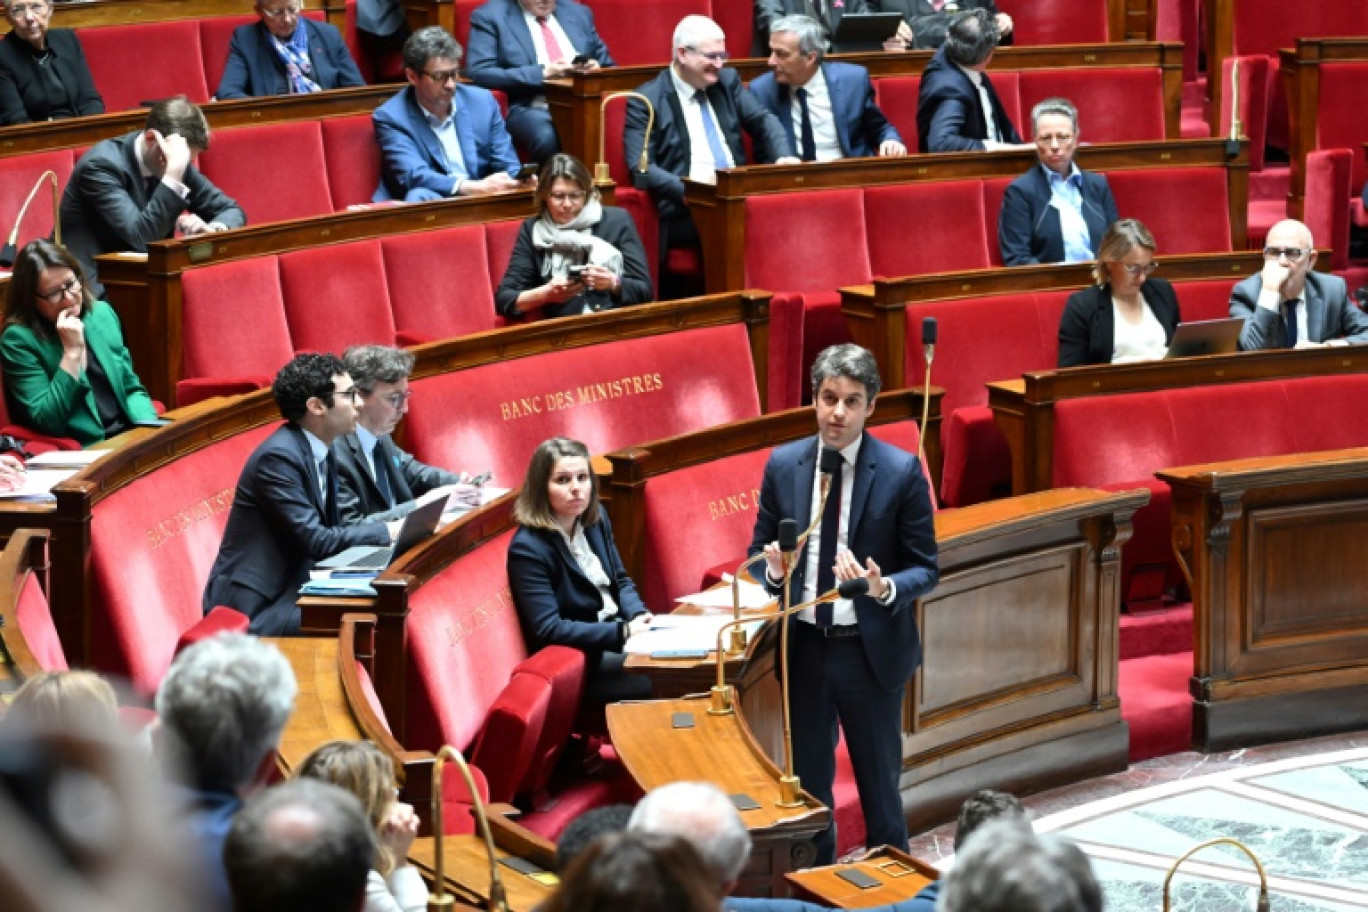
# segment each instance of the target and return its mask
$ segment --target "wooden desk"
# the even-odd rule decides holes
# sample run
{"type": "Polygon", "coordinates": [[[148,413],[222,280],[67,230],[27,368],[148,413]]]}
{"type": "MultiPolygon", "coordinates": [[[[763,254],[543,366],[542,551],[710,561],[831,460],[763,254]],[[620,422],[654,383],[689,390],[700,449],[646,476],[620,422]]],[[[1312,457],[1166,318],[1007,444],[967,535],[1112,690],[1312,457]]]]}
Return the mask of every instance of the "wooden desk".
{"type": "Polygon", "coordinates": [[[939,878],[940,872],[931,865],[902,851],[886,846],[877,849],[867,857],[855,863],[834,865],[792,872],[785,876],[792,886],[796,898],[832,907],[857,909],[896,903],[913,898],[929,883],[939,878]],[[851,869],[858,870],[877,880],[880,885],[862,889],[839,877],[839,872],[851,869]]]}
{"type": "Polygon", "coordinates": [[[0,556],[0,647],[0,714],[7,705],[10,698],[26,679],[45,670],[30,648],[18,624],[17,611],[21,593],[31,574],[38,574],[39,584],[47,590],[49,568],[47,556],[48,531],[39,529],[14,531],[0,556]]]}
{"type": "Polygon", "coordinates": [[[1368,568],[1363,544],[1368,538],[1368,448],[1215,463],[1163,470],[1157,476],[1172,488],[1172,544],[1191,585],[1194,611],[1194,741],[1200,751],[1223,751],[1254,744],[1361,728],[1368,683],[1368,568]]]}
{"type": "MultiPolygon", "coordinates": [[[[454,895],[459,903],[483,909],[486,905],[490,884],[486,845],[481,837],[474,835],[447,836],[443,841],[444,857],[444,874],[448,892],[454,895]]],[[[554,891],[554,887],[545,885],[504,865],[500,865],[499,873],[506,891],[511,912],[531,912],[547,900],[554,891]]],[[[431,837],[419,837],[410,850],[408,859],[420,872],[430,886],[435,880],[435,840],[431,837]]],[[[500,851],[499,857],[506,857],[508,853],[500,851]]]]}

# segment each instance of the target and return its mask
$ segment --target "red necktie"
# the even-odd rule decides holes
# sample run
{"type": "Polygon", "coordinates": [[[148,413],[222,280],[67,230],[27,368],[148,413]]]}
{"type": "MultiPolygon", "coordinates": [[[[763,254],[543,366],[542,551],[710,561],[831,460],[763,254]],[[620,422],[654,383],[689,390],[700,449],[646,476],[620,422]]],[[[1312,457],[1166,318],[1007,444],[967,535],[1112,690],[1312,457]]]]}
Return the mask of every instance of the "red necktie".
{"type": "Polygon", "coordinates": [[[546,50],[549,64],[561,61],[565,56],[558,42],[545,17],[537,17],[546,50]]]}

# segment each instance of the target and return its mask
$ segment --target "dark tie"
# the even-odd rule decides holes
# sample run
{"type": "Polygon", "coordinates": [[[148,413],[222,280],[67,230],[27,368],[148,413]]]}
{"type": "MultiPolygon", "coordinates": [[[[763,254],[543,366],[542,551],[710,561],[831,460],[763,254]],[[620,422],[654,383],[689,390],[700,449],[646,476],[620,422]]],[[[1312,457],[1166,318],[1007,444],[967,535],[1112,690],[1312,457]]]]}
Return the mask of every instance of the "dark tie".
{"type": "Polygon", "coordinates": [[[376,485],[385,501],[387,507],[394,507],[394,498],[387,465],[383,454],[377,442],[372,451],[372,460],[374,468],[374,477],[376,485]]]}
{"type": "Polygon", "coordinates": [[[549,62],[556,63],[564,59],[565,55],[558,42],[545,17],[536,17],[538,22],[549,62]]]}
{"type": "Polygon", "coordinates": [[[800,133],[801,141],[801,158],[805,161],[816,161],[815,138],[807,100],[808,94],[806,88],[798,88],[795,93],[799,101],[801,117],[800,133]]]}
{"type": "MultiPolygon", "coordinates": [[[[842,477],[845,460],[843,455],[836,462],[836,467],[831,478],[831,486],[821,521],[816,594],[819,596],[835,587],[835,581],[833,568],[837,551],[842,497],[842,477]]],[[[831,626],[833,621],[833,604],[828,602],[816,607],[816,626],[823,627],[831,626]]]]}
{"type": "Polygon", "coordinates": [[[1284,302],[1285,320],[1285,347],[1294,348],[1297,342],[1298,334],[1297,311],[1297,305],[1300,299],[1293,299],[1284,302]]]}
{"type": "Polygon", "coordinates": [[[160,177],[152,176],[145,179],[145,187],[146,197],[150,200],[161,181],[160,177]]]}
{"type": "Polygon", "coordinates": [[[695,93],[695,100],[700,106],[700,111],[706,139],[713,156],[714,166],[717,170],[728,167],[728,160],[718,129],[707,101],[706,91],[700,90],[695,93]]]}
{"type": "Polygon", "coordinates": [[[337,500],[337,485],[336,464],[334,454],[330,450],[324,461],[324,519],[330,525],[338,525],[337,500]]]}

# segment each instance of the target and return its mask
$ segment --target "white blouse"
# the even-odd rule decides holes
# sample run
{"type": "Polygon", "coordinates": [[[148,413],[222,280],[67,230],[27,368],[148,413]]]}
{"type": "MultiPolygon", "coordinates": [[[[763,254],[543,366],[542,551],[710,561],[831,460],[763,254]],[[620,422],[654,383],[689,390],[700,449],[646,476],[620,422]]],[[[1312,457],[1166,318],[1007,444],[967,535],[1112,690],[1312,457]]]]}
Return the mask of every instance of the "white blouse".
{"type": "Polygon", "coordinates": [[[1142,297],[1142,315],[1139,323],[1130,323],[1123,317],[1121,308],[1113,297],[1112,303],[1114,330],[1112,364],[1162,359],[1167,352],[1168,344],[1165,329],[1155,316],[1152,308],[1142,297]]]}

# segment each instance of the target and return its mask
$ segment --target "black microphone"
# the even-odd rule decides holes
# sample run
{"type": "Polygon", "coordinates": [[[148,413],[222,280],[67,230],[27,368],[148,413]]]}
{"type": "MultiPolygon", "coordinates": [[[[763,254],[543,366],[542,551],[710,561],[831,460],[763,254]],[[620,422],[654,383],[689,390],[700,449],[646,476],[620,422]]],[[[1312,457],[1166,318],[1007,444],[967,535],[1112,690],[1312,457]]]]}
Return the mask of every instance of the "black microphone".
{"type": "Polygon", "coordinates": [[[819,468],[820,473],[824,475],[832,475],[836,472],[842,457],[840,451],[832,447],[824,446],[821,449],[819,468]]]}
{"type": "Polygon", "coordinates": [[[933,359],[938,335],[938,328],[937,317],[924,317],[922,323],[922,341],[924,352],[924,356],[928,363],[933,359]]]}
{"type": "Polygon", "coordinates": [[[842,581],[838,584],[837,588],[840,598],[845,599],[852,599],[858,596],[868,594],[870,587],[868,579],[864,577],[859,577],[842,581]]]}
{"type": "Polygon", "coordinates": [[[797,550],[797,540],[798,534],[796,521],[792,519],[783,519],[779,521],[777,541],[780,551],[789,554],[797,550]]]}

